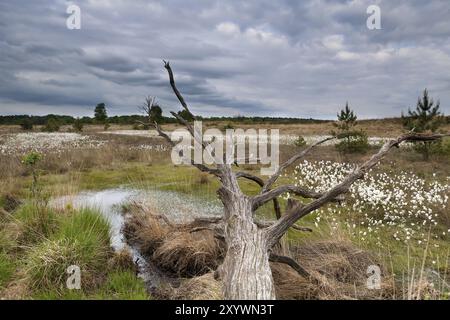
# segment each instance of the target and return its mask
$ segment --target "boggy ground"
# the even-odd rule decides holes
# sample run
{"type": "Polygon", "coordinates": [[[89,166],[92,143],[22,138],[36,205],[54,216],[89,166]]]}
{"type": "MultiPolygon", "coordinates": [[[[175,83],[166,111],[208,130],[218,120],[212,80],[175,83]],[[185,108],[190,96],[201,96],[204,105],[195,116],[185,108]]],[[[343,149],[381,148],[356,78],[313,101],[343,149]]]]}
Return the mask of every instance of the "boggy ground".
{"type": "MultiPolygon", "coordinates": [[[[47,200],[53,197],[77,193],[83,190],[98,190],[119,186],[126,186],[139,189],[154,188],[190,195],[208,202],[217,201],[215,193],[219,185],[216,180],[188,166],[175,166],[170,161],[170,151],[161,139],[136,136],[107,135],[99,133],[100,128],[88,128],[82,135],[97,143],[71,145],[67,148],[50,147],[58,144],[49,144],[40,151],[45,155],[36,168],[39,174],[39,198],[34,200],[30,192],[32,179],[31,170],[22,164],[20,151],[0,155],[0,297],[11,298],[87,299],[92,298],[149,298],[142,281],[136,277],[134,266],[125,253],[113,253],[105,236],[106,224],[97,221],[95,210],[83,214],[71,207],[56,211],[46,206],[47,200]],[[88,282],[81,292],[64,290],[67,264],[74,261],[86,266],[88,282]],[[78,232],[90,241],[72,241],[78,232]],[[101,268],[94,262],[99,259],[109,268],[101,268]],[[87,236],[85,230],[96,230],[87,236]],[[46,270],[40,270],[39,265],[46,265],[46,270]]],[[[384,214],[371,207],[354,209],[355,199],[348,206],[330,209],[305,218],[301,224],[313,229],[312,233],[291,231],[283,241],[284,253],[295,259],[314,276],[314,281],[302,277],[287,265],[271,263],[279,299],[307,299],[448,298],[449,252],[447,231],[450,227],[448,197],[440,208],[430,206],[436,224],[431,230],[428,244],[418,242],[422,234],[408,241],[396,239],[391,229],[384,229],[376,235],[368,231],[373,225],[359,224],[355,230],[347,226],[357,218],[360,223],[384,214]],[[369,263],[379,265],[382,271],[382,290],[367,290],[365,285],[369,263]]],[[[179,280],[175,285],[162,286],[153,298],[220,298],[220,284],[214,280],[213,273],[223,254],[223,245],[207,230],[189,232],[183,227],[174,229],[158,221],[159,233],[145,223],[129,234],[144,243],[144,250],[149,258],[159,262],[161,267],[168,275],[179,280]]],[[[375,171],[387,173],[390,178],[401,171],[407,177],[411,171],[426,187],[437,183],[448,186],[450,173],[450,158],[445,156],[434,156],[427,162],[412,150],[402,148],[390,154],[375,171]]],[[[322,160],[333,162],[359,163],[372,153],[343,155],[337,152],[332,145],[316,149],[307,159],[312,164],[322,160]]],[[[259,209],[258,214],[262,219],[274,218],[271,204],[259,209]]],[[[243,190],[251,195],[259,191],[258,186],[246,181],[241,181],[243,190]]],[[[302,147],[280,146],[283,160],[302,147]]],[[[281,181],[294,181],[297,174],[293,169],[281,181]]],[[[259,167],[244,165],[239,168],[259,174],[259,167]]],[[[143,220],[158,212],[151,209],[143,220]]],[[[418,211],[408,202],[409,211],[418,211]]],[[[57,132],[52,139],[60,139],[57,132]]],[[[281,199],[282,208],[287,202],[281,199]]],[[[428,228],[423,237],[428,238],[428,228]]]]}

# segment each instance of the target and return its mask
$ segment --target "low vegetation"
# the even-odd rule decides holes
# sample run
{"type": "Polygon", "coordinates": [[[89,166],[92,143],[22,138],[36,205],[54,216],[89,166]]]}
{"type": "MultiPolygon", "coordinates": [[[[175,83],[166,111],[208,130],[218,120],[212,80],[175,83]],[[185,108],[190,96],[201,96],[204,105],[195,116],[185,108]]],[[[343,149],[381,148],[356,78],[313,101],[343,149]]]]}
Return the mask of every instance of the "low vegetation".
{"type": "MultiPolygon", "coordinates": [[[[110,247],[107,222],[92,209],[52,208],[47,201],[56,196],[70,194],[87,189],[96,190],[125,185],[134,188],[144,189],[149,187],[194,196],[207,202],[216,199],[217,181],[186,166],[175,166],[168,160],[170,150],[164,142],[155,137],[102,134],[86,124],[82,133],[9,132],[0,136],[0,297],[18,299],[149,299],[145,284],[136,275],[135,264],[126,253],[113,251],[110,247]],[[68,264],[83,265],[82,290],[67,290],[66,283],[68,264]],[[34,150],[43,156],[35,165],[41,189],[32,196],[33,169],[22,162],[23,156],[34,150]]],[[[352,196],[338,209],[333,203],[302,222],[304,226],[312,229],[313,233],[291,230],[283,239],[283,250],[311,274],[311,279],[304,278],[286,264],[271,262],[277,295],[281,299],[440,299],[448,297],[448,240],[450,224],[448,197],[449,157],[443,152],[432,152],[426,162],[412,145],[397,150],[352,191],[352,196]],[[368,263],[380,266],[382,273],[381,290],[366,290],[367,268],[368,263]],[[418,202],[396,200],[401,194],[403,199],[423,199],[418,202]]],[[[130,243],[136,244],[171,280],[152,296],[157,298],[194,299],[222,298],[220,283],[214,279],[214,272],[223,257],[223,245],[211,230],[191,230],[200,226],[188,226],[162,220],[156,207],[148,211],[130,206],[127,212],[132,212],[126,230],[130,243]]],[[[283,176],[281,181],[321,187],[336,181],[367,156],[357,153],[343,154],[332,144],[319,148],[295,169],[283,176]]],[[[306,146],[302,144],[281,145],[281,162],[306,146]]],[[[274,219],[272,204],[268,204],[257,210],[257,216],[263,220],[274,219]]],[[[243,180],[240,187],[248,194],[257,194],[259,186],[243,180]]],[[[311,137],[286,124],[287,134],[297,137],[301,134],[307,146],[311,137]]],[[[244,166],[255,175],[259,172],[259,166],[244,166]]],[[[357,125],[370,132],[371,126],[362,121],[357,125]]],[[[449,145],[450,138],[442,141],[443,151],[449,145]]],[[[228,119],[223,125],[230,123],[237,128],[241,125],[228,119]]],[[[283,209],[287,204],[287,199],[279,199],[283,209]]],[[[399,121],[394,130],[402,130],[399,121]]]]}
{"type": "Polygon", "coordinates": [[[62,211],[57,211],[46,204],[35,199],[30,199],[11,214],[6,213],[2,220],[0,244],[0,297],[18,299],[94,299],[98,298],[111,299],[148,299],[143,282],[135,276],[134,264],[129,256],[127,264],[119,253],[115,253],[111,250],[109,235],[109,223],[97,212],[88,208],[77,210],[67,208],[62,211]],[[71,290],[67,288],[66,281],[68,277],[67,268],[73,265],[79,266],[81,271],[81,290],[71,290]]]}

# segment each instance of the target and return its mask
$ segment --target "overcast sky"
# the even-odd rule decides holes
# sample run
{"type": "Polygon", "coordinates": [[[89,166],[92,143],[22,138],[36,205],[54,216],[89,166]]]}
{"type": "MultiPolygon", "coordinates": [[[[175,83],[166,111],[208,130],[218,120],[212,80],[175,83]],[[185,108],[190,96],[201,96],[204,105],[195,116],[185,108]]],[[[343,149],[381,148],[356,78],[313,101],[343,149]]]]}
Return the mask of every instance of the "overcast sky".
{"type": "Polygon", "coordinates": [[[415,107],[418,96],[426,86],[433,97],[441,100],[441,108],[446,114],[450,114],[450,1],[394,0],[384,1],[368,0],[339,1],[321,0],[302,1],[286,0],[231,1],[220,0],[172,1],[117,0],[63,1],[1,0],[0,5],[0,114],[48,114],[92,115],[95,104],[105,101],[110,115],[138,113],[137,107],[147,95],[155,95],[165,111],[181,110],[169,87],[162,59],[170,60],[180,89],[196,114],[222,116],[247,115],[333,118],[347,100],[361,118],[396,116],[409,107],[415,107]],[[66,26],[66,8],[73,3],[81,7],[81,30],[69,30],[66,26]],[[366,27],[367,7],[377,3],[381,9],[381,30],[370,30],[366,27]]]}

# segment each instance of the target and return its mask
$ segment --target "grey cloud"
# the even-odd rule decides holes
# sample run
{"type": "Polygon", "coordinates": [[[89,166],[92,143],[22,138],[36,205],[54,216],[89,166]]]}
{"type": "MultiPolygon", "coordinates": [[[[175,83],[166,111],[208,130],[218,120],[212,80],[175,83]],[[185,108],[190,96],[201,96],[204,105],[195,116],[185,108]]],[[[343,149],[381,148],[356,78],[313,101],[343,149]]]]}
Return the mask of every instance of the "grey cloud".
{"type": "Polygon", "coordinates": [[[450,3],[446,0],[424,2],[419,0],[379,1],[382,15],[382,30],[369,31],[366,27],[366,8],[375,1],[318,0],[298,1],[291,0],[209,1],[172,0],[168,1],[77,1],[82,13],[82,30],[68,30],[65,26],[65,11],[69,1],[62,0],[30,1],[21,0],[0,2],[0,114],[17,111],[34,113],[61,109],[60,113],[88,114],[95,103],[102,101],[109,103],[111,113],[135,113],[144,96],[149,94],[158,96],[165,112],[179,108],[170,88],[161,59],[170,59],[179,87],[196,112],[202,115],[274,115],[327,118],[334,118],[337,110],[348,100],[362,118],[394,116],[414,105],[421,90],[427,86],[432,96],[440,99],[444,112],[449,113],[450,89],[450,21],[450,3]]]}

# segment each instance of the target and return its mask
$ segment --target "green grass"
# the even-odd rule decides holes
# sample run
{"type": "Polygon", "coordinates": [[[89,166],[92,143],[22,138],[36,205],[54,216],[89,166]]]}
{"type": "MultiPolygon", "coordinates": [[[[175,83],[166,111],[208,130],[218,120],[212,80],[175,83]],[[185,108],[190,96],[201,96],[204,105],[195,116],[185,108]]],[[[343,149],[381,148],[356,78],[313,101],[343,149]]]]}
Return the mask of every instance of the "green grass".
{"type": "Polygon", "coordinates": [[[100,290],[100,294],[98,296],[99,299],[131,300],[148,300],[149,297],[146,291],[144,283],[141,279],[136,277],[134,273],[130,271],[116,271],[109,274],[105,284],[100,290]]]}
{"type": "MultiPolygon", "coordinates": [[[[167,191],[173,191],[209,200],[217,199],[216,192],[219,186],[219,181],[212,176],[205,182],[199,182],[200,174],[197,169],[190,166],[175,166],[169,162],[162,164],[149,164],[132,162],[127,164],[115,164],[109,168],[93,169],[87,171],[71,172],[63,174],[42,176],[42,183],[50,194],[67,186],[67,181],[73,181],[77,190],[98,190],[120,186],[125,186],[144,189],[149,188],[155,188],[167,191]]],[[[36,255],[41,254],[41,262],[53,250],[60,250],[60,256],[65,256],[56,264],[64,264],[68,261],[87,259],[94,272],[99,267],[89,257],[96,256],[96,246],[104,235],[107,229],[97,225],[93,230],[102,236],[89,235],[86,239],[84,230],[96,222],[85,217],[79,219],[64,217],[58,218],[57,227],[48,233],[48,239],[34,248],[36,255]],[[69,247],[71,252],[75,252],[72,257],[63,247],[69,247]]],[[[84,299],[98,298],[105,299],[135,299],[147,297],[142,290],[140,280],[130,271],[121,272],[117,270],[109,274],[104,270],[98,289],[79,292],[69,291],[64,289],[52,290],[45,292],[41,290],[39,294],[43,298],[84,299]]],[[[420,268],[424,253],[424,247],[414,246],[408,247],[403,243],[395,240],[387,234],[381,234],[381,246],[368,236],[365,242],[361,242],[358,238],[347,235],[355,245],[371,252],[382,260],[389,271],[399,276],[410,267],[420,268]]],[[[288,236],[290,243],[300,243],[304,241],[330,239],[330,228],[324,223],[318,228],[314,227],[313,214],[299,221],[299,225],[312,227],[315,232],[309,233],[290,230],[288,236]]],[[[433,241],[433,245],[428,248],[425,261],[426,267],[449,274],[445,269],[448,265],[448,243],[438,239],[433,241]]],[[[257,184],[242,179],[240,182],[243,192],[250,195],[258,193],[260,188],[257,184]]],[[[268,218],[274,218],[272,202],[265,205],[258,210],[258,216],[268,218]]],[[[18,214],[19,220],[25,221],[33,221],[37,218],[27,210],[18,214]]],[[[392,168],[390,163],[385,163],[380,166],[379,170],[387,170],[392,168]]],[[[343,212],[338,219],[343,221],[350,212],[343,212]]],[[[431,170],[416,170],[431,177],[431,170]]],[[[411,168],[400,162],[399,167],[411,168]]],[[[253,174],[258,175],[260,170],[252,170],[253,174]]],[[[280,177],[280,183],[285,182],[286,178],[280,177]]],[[[60,268],[58,272],[62,270],[65,278],[65,269],[60,268]]],[[[280,199],[283,208],[286,202],[280,199]]],[[[55,282],[61,283],[62,279],[55,282]]],[[[0,235],[0,247],[2,242],[0,235]]],[[[104,256],[101,261],[105,262],[104,256]]]]}
{"type": "Polygon", "coordinates": [[[14,273],[15,269],[15,265],[10,256],[5,253],[0,251],[0,290],[4,288],[11,278],[14,273]]]}
{"type": "Polygon", "coordinates": [[[129,271],[112,271],[108,276],[106,280],[98,290],[90,292],[86,292],[83,290],[71,290],[64,288],[60,290],[44,290],[36,292],[33,296],[34,299],[43,300],[149,300],[151,297],[147,294],[144,283],[141,279],[137,278],[133,272],[129,271]]]}
{"type": "Polygon", "coordinates": [[[32,248],[26,258],[26,272],[30,278],[32,287],[38,289],[62,291],[65,286],[65,282],[67,275],[66,271],[69,266],[76,265],[81,268],[82,288],[88,290],[94,288],[98,283],[98,279],[104,273],[108,258],[110,254],[109,231],[109,226],[105,219],[98,213],[87,209],[82,210],[62,217],[57,231],[50,237],[32,248]]]}
{"type": "Polygon", "coordinates": [[[57,224],[57,219],[55,211],[50,208],[46,205],[35,201],[30,201],[18,208],[17,212],[13,216],[16,222],[22,231],[18,240],[21,245],[27,245],[41,241],[41,240],[49,237],[55,231],[57,224]]]}
{"type": "Polygon", "coordinates": [[[57,299],[71,300],[88,299],[130,299],[135,300],[148,299],[144,284],[132,271],[114,268],[110,269],[108,261],[114,256],[110,248],[109,231],[109,224],[100,214],[93,210],[86,208],[67,213],[59,218],[57,230],[47,239],[33,247],[25,258],[26,272],[29,276],[34,299],[52,300],[57,299]],[[76,265],[80,267],[81,273],[81,290],[70,290],[66,288],[66,281],[68,277],[66,270],[71,265],[76,265]]]}

